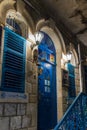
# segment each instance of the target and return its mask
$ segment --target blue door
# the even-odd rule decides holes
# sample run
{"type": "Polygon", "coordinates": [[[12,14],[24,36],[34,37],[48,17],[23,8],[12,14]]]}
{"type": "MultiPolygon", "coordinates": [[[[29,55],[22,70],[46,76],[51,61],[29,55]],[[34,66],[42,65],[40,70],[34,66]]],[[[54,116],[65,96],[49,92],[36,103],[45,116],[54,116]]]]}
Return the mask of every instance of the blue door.
{"type": "Polygon", "coordinates": [[[55,54],[54,50],[52,50],[50,46],[49,48],[48,46],[48,41],[51,42],[51,46],[53,45],[53,44],[49,37],[45,34],[44,33],[45,37],[39,46],[38,51],[39,49],[39,55],[38,62],[39,60],[38,73],[38,90],[39,94],[38,92],[39,97],[38,102],[38,130],[49,130],[54,128],[57,123],[57,111],[56,94],[56,71],[55,58],[55,54]]]}

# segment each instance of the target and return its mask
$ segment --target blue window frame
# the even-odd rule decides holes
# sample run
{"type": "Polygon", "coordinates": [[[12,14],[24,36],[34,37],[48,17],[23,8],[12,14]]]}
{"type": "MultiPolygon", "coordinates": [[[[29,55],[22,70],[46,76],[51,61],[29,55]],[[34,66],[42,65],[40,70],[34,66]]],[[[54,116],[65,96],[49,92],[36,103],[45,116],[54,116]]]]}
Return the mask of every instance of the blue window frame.
{"type": "Polygon", "coordinates": [[[2,72],[2,77],[0,90],[2,91],[17,92],[23,93],[25,88],[25,69],[26,53],[26,43],[25,45],[26,40],[20,36],[9,29],[7,28],[5,28],[4,35],[4,44],[3,55],[2,72]]]}
{"type": "Polygon", "coordinates": [[[75,68],[72,64],[68,63],[67,66],[69,73],[69,91],[68,95],[69,93],[69,98],[72,98],[76,96],[75,82],[75,68]]]}
{"type": "Polygon", "coordinates": [[[13,27],[14,32],[20,35],[22,35],[22,31],[19,25],[16,21],[16,20],[11,18],[7,18],[6,21],[6,23],[12,27],[13,27]]]}

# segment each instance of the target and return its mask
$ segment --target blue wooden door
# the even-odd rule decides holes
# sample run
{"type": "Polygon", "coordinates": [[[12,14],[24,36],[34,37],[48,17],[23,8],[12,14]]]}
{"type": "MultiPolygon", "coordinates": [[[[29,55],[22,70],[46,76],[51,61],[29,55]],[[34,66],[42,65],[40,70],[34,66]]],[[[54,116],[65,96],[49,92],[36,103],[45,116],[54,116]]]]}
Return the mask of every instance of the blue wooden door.
{"type": "Polygon", "coordinates": [[[50,59],[49,57],[53,58],[51,57],[53,56],[54,58],[53,59],[55,59],[55,56],[51,50],[47,48],[47,46],[40,45],[38,51],[39,49],[39,60],[38,58],[40,65],[39,63],[38,72],[38,89],[39,93],[38,94],[39,98],[38,103],[38,130],[49,130],[54,128],[57,123],[57,112],[56,95],[56,66],[54,62],[50,61],[50,59]]]}

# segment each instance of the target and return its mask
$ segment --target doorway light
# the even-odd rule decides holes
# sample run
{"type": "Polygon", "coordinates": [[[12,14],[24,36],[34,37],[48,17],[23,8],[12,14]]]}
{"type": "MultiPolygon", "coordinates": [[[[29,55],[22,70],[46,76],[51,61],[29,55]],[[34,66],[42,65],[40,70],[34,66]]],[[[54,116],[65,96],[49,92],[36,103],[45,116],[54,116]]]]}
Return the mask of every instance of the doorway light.
{"type": "Polygon", "coordinates": [[[44,36],[44,34],[40,32],[36,32],[38,33],[35,33],[35,38],[36,44],[40,44],[40,43],[42,40],[44,36]]]}
{"type": "Polygon", "coordinates": [[[36,32],[34,36],[35,40],[35,43],[37,44],[32,44],[31,47],[32,50],[35,46],[38,46],[41,42],[44,36],[44,34],[40,32],[36,32]]]}
{"type": "Polygon", "coordinates": [[[67,61],[70,62],[71,60],[72,52],[70,52],[72,51],[68,52],[67,57],[67,61]]]}
{"type": "Polygon", "coordinates": [[[29,37],[28,37],[31,41],[35,43],[35,38],[33,34],[29,34],[29,37]]]}

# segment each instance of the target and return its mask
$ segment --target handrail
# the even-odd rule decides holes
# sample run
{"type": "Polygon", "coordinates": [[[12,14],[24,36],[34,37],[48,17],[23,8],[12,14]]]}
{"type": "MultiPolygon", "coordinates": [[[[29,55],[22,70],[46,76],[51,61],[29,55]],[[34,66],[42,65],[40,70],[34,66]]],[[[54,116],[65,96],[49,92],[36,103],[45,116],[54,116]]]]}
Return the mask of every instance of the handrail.
{"type": "Polygon", "coordinates": [[[87,123],[86,119],[87,120],[86,116],[87,116],[86,112],[87,114],[87,95],[83,93],[80,93],[75,99],[68,109],[64,115],[62,119],[57,125],[54,129],[55,130],[86,130],[87,127],[86,127],[85,123],[87,123]]]}

